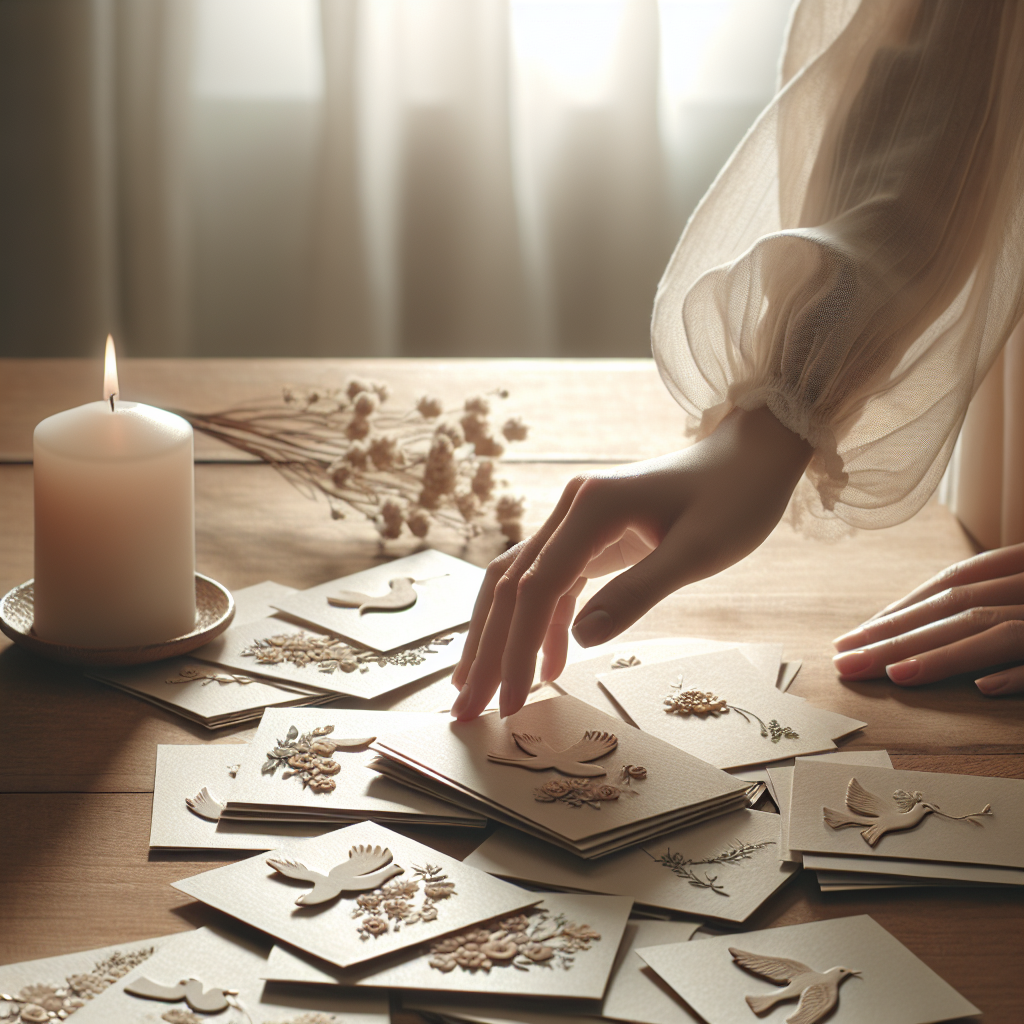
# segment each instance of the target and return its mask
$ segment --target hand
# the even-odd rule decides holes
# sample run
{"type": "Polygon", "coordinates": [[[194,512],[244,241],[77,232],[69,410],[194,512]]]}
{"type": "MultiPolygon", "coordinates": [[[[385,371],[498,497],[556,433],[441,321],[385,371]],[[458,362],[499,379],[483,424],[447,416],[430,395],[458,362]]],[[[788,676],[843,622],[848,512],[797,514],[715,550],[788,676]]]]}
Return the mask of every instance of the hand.
{"type": "Polygon", "coordinates": [[[879,679],[884,675],[900,686],[917,686],[962,673],[975,673],[998,666],[1012,666],[976,679],[976,686],[986,695],[998,695],[1024,691],[1024,543],[987,552],[946,569],[851,632],[833,641],[840,653],[832,660],[843,680],[879,679]]]}
{"type": "Polygon", "coordinates": [[[451,711],[460,721],[477,717],[501,684],[500,712],[503,717],[521,709],[533,682],[537,655],[543,646],[542,679],[555,679],[565,666],[569,625],[578,595],[588,579],[630,567],[601,589],[581,611],[572,630],[577,641],[586,648],[615,637],[673,590],[721,571],[755,549],[779,522],[790,496],[814,451],[763,407],[752,412],[734,409],[709,436],[687,450],[571,480],[545,524],[535,535],[498,557],[489,565],[474,611],[463,655],[452,680],[461,691],[451,711]]]}

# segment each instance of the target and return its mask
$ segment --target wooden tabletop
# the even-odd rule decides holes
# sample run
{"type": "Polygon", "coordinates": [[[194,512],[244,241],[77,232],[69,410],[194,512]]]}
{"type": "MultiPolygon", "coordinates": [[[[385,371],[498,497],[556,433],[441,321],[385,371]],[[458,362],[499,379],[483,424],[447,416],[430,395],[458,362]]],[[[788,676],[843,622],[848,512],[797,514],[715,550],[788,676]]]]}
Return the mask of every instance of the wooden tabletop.
{"type": "MultiPolygon", "coordinates": [[[[168,884],[224,861],[222,854],[150,854],[147,843],[157,743],[233,743],[250,738],[251,726],[211,732],[0,641],[0,964],[180,931],[214,918],[168,884]]],[[[830,666],[831,640],[941,568],[974,552],[969,540],[948,512],[933,501],[913,519],[888,531],[862,532],[834,544],[808,540],[781,524],[757,552],[724,573],[670,596],[628,632],[634,639],[676,635],[784,643],[786,658],[804,660],[791,692],[870,724],[845,745],[851,749],[886,748],[899,768],[1011,777],[1024,776],[1021,698],[986,699],[964,678],[917,690],[900,690],[885,683],[841,684],[830,666]]],[[[396,406],[428,391],[453,404],[471,394],[507,387],[509,412],[522,415],[532,427],[529,439],[511,450],[503,475],[529,499],[528,527],[541,522],[568,478],[580,471],[669,451],[685,445],[683,414],[665,393],[651,361],[499,360],[125,360],[120,367],[123,397],[196,412],[212,412],[295,385],[341,386],[350,375],[387,380],[396,406]]],[[[270,578],[300,588],[374,565],[383,557],[370,524],[331,521],[324,504],[307,501],[272,470],[205,439],[197,444],[196,489],[197,568],[235,589],[270,578]]],[[[1020,892],[947,888],[822,894],[807,871],[765,904],[746,926],[755,929],[867,912],[983,1011],[987,1022],[1017,1022],[1024,999],[1024,976],[1019,968],[1023,916],[1020,892]]],[[[33,576],[31,428],[46,415],[101,397],[100,363],[81,360],[0,360],[0,593],[33,576]]],[[[455,830],[415,830],[417,838],[462,856],[480,840],[455,830]]],[[[437,545],[482,565],[500,549],[492,536],[463,549],[455,542],[437,545]]],[[[412,545],[397,541],[387,555],[405,554],[412,545]]]]}

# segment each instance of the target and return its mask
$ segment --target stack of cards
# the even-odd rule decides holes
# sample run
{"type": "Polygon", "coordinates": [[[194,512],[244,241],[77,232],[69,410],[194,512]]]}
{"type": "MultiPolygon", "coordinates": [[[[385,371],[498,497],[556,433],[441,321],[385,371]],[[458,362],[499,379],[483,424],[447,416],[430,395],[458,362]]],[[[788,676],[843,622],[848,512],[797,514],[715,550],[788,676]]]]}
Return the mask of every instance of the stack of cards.
{"type": "Polygon", "coordinates": [[[780,860],[780,817],[775,814],[743,809],[591,862],[513,829],[500,827],[466,858],[465,862],[495,875],[546,889],[617,894],[631,897],[640,907],[741,924],[791,878],[800,865],[780,860]]]}
{"type": "Polygon", "coordinates": [[[474,827],[483,827],[487,822],[481,815],[400,785],[367,767],[374,758],[368,743],[391,730],[415,729],[438,716],[423,713],[270,709],[266,712],[254,740],[250,744],[166,745],[158,746],[150,846],[157,849],[273,849],[283,838],[312,836],[357,821],[474,827]]]}
{"type": "Polygon", "coordinates": [[[437,940],[483,922],[508,919],[539,903],[543,897],[507,883],[385,828],[366,821],[176,882],[174,887],[268,934],[287,945],[337,967],[349,968],[437,940]]]}
{"type": "Polygon", "coordinates": [[[714,1024],[749,1024],[759,1018],[814,1024],[826,1018],[836,1024],[883,1021],[887,1024],[931,1024],[976,1015],[980,1012],[869,916],[855,916],[676,944],[637,948],[637,954],[682,999],[695,1018],[714,1024]]]}
{"type": "Polygon", "coordinates": [[[627,719],[641,729],[721,769],[734,769],[765,764],[798,755],[836,749],[834,740],[863,727],[866,723],[815,707],[802,698],[781,692],[739,650],[733,649],[652,664],[644,664],[598,674],[598,683],[627,719]]]}
{"type": "MultiPolygon", "coordinates": [[[[896,770],[890,768],[841,764],[836,760],[798,759],[792,772],[791,795],[785,804],[784,829],[791,858],[801,855],[805,867],[817,871],[820,884],[827,889],[928,885],[1024,885],[1024,780],[896,770]]],[[[788,783],[780,776],[780,789],[788,783]]]]}
{"type": "Polygon", "coordinates": [[[601,712],[568,694],[525,706],[519,713],[503,719],[491,713],[461,724],[439,717],[414,730],[390,730],[372,745],[382,755],[374,767],[387,776],[524,831],[590,860],[744,807],[746,785],[693,756],[601,712]]]}
{"type": "Polygon", "coordinates": [[[225,633],[189,656],[137,667],[94,669],[90,675],[214,730],[259,717],[266,707],[295,707],[327,703],[370,710],[448,711],[456,695],[446,679],[461,655],[467,625],[483,574],[482,569],[431,549],[303,591],[268,582],[236,592],[236,617],[225,633]]]}

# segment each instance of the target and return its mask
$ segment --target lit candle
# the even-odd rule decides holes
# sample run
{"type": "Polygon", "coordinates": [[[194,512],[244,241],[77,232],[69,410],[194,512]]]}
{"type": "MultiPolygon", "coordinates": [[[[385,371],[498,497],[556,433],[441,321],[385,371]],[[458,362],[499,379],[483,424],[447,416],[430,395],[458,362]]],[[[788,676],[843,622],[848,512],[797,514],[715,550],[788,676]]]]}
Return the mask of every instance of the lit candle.
{"type": "Polygon", "coordinates": [[[83,647],[126,647],[160,642],[192,631],[195,621],[194,496],[193,437],[191,426],[177,415],[147,405],[119,400],[113,341],[108,336],[103,399],[55,415],[40,422],[34,432],[35,539],[34,631],[43,640],[83,647]]]}

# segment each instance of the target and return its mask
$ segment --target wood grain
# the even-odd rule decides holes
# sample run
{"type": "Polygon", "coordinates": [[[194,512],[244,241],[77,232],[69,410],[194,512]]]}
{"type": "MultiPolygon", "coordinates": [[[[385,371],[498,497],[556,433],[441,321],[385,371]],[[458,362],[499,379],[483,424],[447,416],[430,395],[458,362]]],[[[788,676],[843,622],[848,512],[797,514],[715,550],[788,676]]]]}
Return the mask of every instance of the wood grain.
{"type": "MultiPolygon", "coordinates": [[[[149,855],[147,842],[157,743],[239,742],[253,735],[252,725],[210,731],[4,643],[0,645],[0,692],[5,750],[0,765],[0,963],[179,931],[217,916],[170,889],[169,882],[222,862],[209,856],[149,855]]],[[[805,663],[791,691],[869,724],[847,741],[851,749],[888,748],[898,768],[1021,778],[1023,698],[986,700],[967,678],[910,691],[884,683],[840,684],[831,668],[831,640],[948,564],[972,554],[971,542],[944,508],[932,503],[906,524],[823,546],[781,525],[757,551],[735,567],[670,596],[627,632],[638,639],[675,635],[783,642],[786,656],[805,663]]],[[[453,400],[503,384],[513,392],[512,407],[534,425],[531,436],[503,476],[529,499],[528,525],[541,523],[569,477],[618,459],[651,455],[683,445],[683,421],[649,361],[239,361],[126,361],[121,378],[126,397],[207,411],[273,392],[284,382],[340,383],[353,374],[391,381],[398,402],[428,390],[453,400]]],[[[196,472],[197,568],[233,589],[270,578],[302,588],[412,550],[406,542],[382,551],[371,525],[329,520],[325,505],[309,502],[265,465],[224,462],[214,446],[203,443],[196,472]]],[[[1024,999],[1024,977],[1016,966],[1023,911],[1020,893],[957,889],[822,894],[806,872],[761,908],[749,926],[758,928],[868,912],[996,1022],[1017,1022],[1024,999]]],[[[30,456],[32,427],[43,416],[91,399],[99,364],[72,360],[0,360],[0,453],[16,460],[30,456]]],[[[32,576],[32,466],[0,463],[0,586],[4,591],[32,576]]],[[[461,857],[482,838],[456,830],[414,830],[413,836],[461,857]]],[[[501,548],[491,535],[465,549],[456,538],[440,538],[437,546],[483,565],[501,548]]],[[[592,580],[582,600],[601,585],[592,580]]]]}

